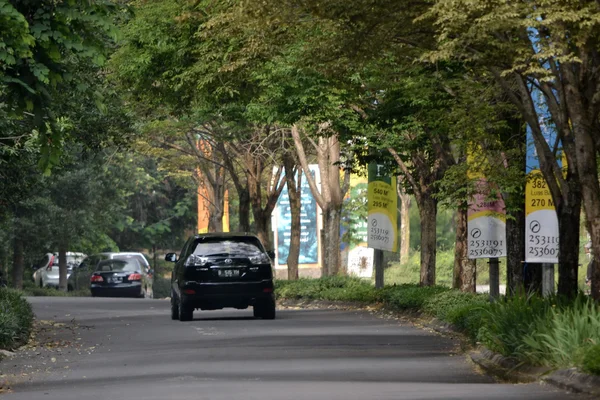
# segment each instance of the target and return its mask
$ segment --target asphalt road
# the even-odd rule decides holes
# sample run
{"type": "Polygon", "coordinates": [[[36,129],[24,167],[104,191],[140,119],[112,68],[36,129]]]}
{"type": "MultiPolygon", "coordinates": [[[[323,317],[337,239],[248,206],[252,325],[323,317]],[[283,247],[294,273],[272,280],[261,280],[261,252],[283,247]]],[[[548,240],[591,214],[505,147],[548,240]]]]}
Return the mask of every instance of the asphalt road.
{"type": "Polygon", "coordinates": [[[9,400],[51,400],[112,399],[142,400],[239,399],[280,400],[454,399],[584,399],[541,384],[503,384],[477,372],[466,356],[457,353],[457,342],[392,319],[385,319],[364,311],[311,310],[279,310],[277,320],[253,320],[251,310],[197,311],[192,322],[170,321],[169,302],[162,300],[82,298],[38,298],[30,298],[41,326],[36,346],[19,352],[16,358],[0,361],[1,376],[11,386],[11,393],[2,396],[9,400]]]}

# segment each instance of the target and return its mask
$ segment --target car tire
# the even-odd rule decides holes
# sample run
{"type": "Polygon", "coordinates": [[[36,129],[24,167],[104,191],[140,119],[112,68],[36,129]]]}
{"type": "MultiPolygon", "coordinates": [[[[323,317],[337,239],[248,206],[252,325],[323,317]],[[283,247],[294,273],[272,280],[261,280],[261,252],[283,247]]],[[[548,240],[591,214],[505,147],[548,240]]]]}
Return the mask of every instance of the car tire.
{"type": "Polygon", "coordinates": [[[171,319],[174,320],[179,320],[179,306],[176,298],[174,293],[171,293],[171,319]]]}
{"type": "Polygon", "coordinates": [[[275,319],[276,315],[276,305],[274,300],[271,299],[266,302],[262,317],[264,319],[268,319],[272,320],[275,319]]]}
{"type": "Polygon", "coordinates": [[[178,306],[179,320],[183,322],[186,321],[191,321],[193,318],[193,309],[179,300],[178,302],[178,306]]]}
{"type": "Polygon", "coordinates": [[[271,319],[275,319],[276,315],[276,307],[274,299],[267,299],[269,300],[262,301],[254,306],[254,318],[271,319]]]}

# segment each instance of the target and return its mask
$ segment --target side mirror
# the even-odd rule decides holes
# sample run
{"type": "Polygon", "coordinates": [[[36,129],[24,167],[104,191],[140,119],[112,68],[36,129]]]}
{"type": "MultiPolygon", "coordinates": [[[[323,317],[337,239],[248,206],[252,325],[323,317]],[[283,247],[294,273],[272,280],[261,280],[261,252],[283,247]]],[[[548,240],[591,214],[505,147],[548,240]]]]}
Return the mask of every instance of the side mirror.
{"type": "Polygon", "coordinates": [[[275,251],[271,250],[269,250],[268,252],[267,250],[267,254],[273,261],[275,258],[275,251]]]}
{"type": "Polygon", "coordinates": [[[177,255],[174,253],[167,253],[165,257],[165,260],[169,262],[177,262],[177,255]]]}

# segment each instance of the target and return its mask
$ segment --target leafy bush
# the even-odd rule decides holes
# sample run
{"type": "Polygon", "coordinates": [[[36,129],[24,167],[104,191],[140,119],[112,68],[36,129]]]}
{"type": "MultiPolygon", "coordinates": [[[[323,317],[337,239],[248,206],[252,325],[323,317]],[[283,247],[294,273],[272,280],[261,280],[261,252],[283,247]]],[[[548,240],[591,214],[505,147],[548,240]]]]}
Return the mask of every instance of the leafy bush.
{"type": "Polygon", "coordinates": [[[582,367],[583,371],[592,374],[596,375],[600,375],[600,344],[596,344],[588,348],[583,359],[582,363],[582,367]]]}
{"type": "Polygon", "coordinates": [[[59,290],[55,288],[46,288],[32,287],[28,287],[23,289],[23,294],[26,296],[30,296],[37,297],[41,296],[62,297],[87,297],[91,295],[89,288],[86,288],[75,291],[71,291],[67,292],[59,290]]]}
{"type": "Polygon", "coordinates": [[[33,321],[33,312],[30,304],[25,300],[20,292],[15,290],[4,288],[0,288],[0,348],[12,349],[24,343],[28,340],[33,321]]]}
{"type": "Polygon", "coordinates": [[[335,276],[333,277],[326,277],[319,279],[304,278],[295,281],[277,280],[275,293],[278,298],[297,299],[316,299],[336,301],[348,301],[371,302],[376,300],[376,292],[371,282],[352,277],[335,276]]]}
{"type": "Polygon", "coordinates": [[[536,365],[543,365],[555,367],[569,367],[582,365],[585,354],[592,345],[600,344],[600,310],[596,304],[586,296],[580,295],[575,301],[566,303],[562,302],[557,299],[549,300],[550,308],[546,314],[538,316],[533,326],[533,331],[522,338],[523,345],[519,351],[520,359],[536,365]]]}
{"type": "Polygon", "coordinates": [[[379,295],[379,299],[393,308],[400,310],[404,310],[421,311],[426,301],[438,294],[450,290],[450,289],[441,286],[423,287],[412,284],[402,284],[404,285],[390,286],[380,290],[379,295]]]}
{"type": "Polygon", "coordinates": [[[481,327],[478,334],[478,338],[486,347],[495,352],[508,356],[517,356],[520,349],[523,343],[522,339],[531,332],[537,319],[546,316],[550,307],[545,300],[536,296],[527,296],[522,295],[509,298],[504,298],[496,302],[491,304],[483,315],[481,327]]]}
{"type": "Polygon", "coordinates": [[[153,297],[158,299],[162,298],[171,297],[171,280],[168,278],[163,278],[165,277],[155,275],[152,283],[153,297]]]}
{"type": "Polygon", "coordinates": [[[449,290],[433,296],[424,302],[423,311],[443,321],[450,323],[457,329],[468,335],[471,339],[475,339],[479,330],[484,313],[489,305],[489,296],[486,294],[478,294],[461,292],[457,290],[449,290]]]}
{"type": "Polygon", "coordinates": [[[461,292],[457,290],[448,290],[435,295],[426,300],[423,305],[423,309],[425,312],[442,320],[447,320],[449,315],[461,308],[471,308],[475,306],[481,306],[488,303],[488,295],[482,294],[476,294],[461,292]]]}

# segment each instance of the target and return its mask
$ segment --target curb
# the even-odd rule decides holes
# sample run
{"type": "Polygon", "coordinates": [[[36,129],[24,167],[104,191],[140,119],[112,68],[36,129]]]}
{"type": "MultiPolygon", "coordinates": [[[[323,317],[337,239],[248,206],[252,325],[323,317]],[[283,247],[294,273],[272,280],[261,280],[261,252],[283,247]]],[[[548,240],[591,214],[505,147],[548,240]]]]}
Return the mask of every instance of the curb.
{"type": "Polygon", "coordinates": [[[470,359],[490,374],[513,383],[531,383],[537,381],[543,376],[549,373],[553,369],[545,367],[535,367],[524,364],[512,358],[506,357],[491,351],[485,348],[471,352],[469,355],[470,359]]]}
{"type": "MultiPolygon", "coordinates": [[[[471,360],[489,374],[511,383],[524,383],[543,382],[563,390],[600,397],[600,376],[586,374],[574,368],[563,370],[554,370],[548,367],[535,367],[491,351],[483,346],[476,350],[467,352],[471,360]]],[[[284,307],[295,307],[307,309],[316,308],[334,309],[377,310],[386,310],[383,306],[366,303],[297,299],[278,299],[277,304],[284,307]]],[[[433,330],[443,335],[463,335],[451,325],[434,318],[426,322],[413,315],[403,313],[395,311],[394,313],[410,320],[419,326],[433,330]]]]}
{"type": "Polygon", "coordinates": [[[559,370],[547,376],[542,377],[542,381],[546,382],[560,388],[570,390],[577,393],[582,393],[594,395],[600,397],[600,376],[596,376],[583,373],[574,368],[570,369],[564,370],[559,370]]]}
{"type": "Polygon", "coordinates": [[[15,356],[15,353],[7,350],[0,349],[0,361],[4,359],[5,358],[11,358],[15,356]]]}
{"type": "Polygon", "coordinates": [[[495,353],[483,347],[480,351],[471,352],[469,355],[472,361],[488,373],[503,380],[514,383],[522,383],[543,382],[561,389],[577,393],[600,396],[600,376],[591,375],[581,372],[575,368],[559,370],[554,370],[548,367],[535,367],[525,364],[519,362],[514,359],[495,353]]]}

